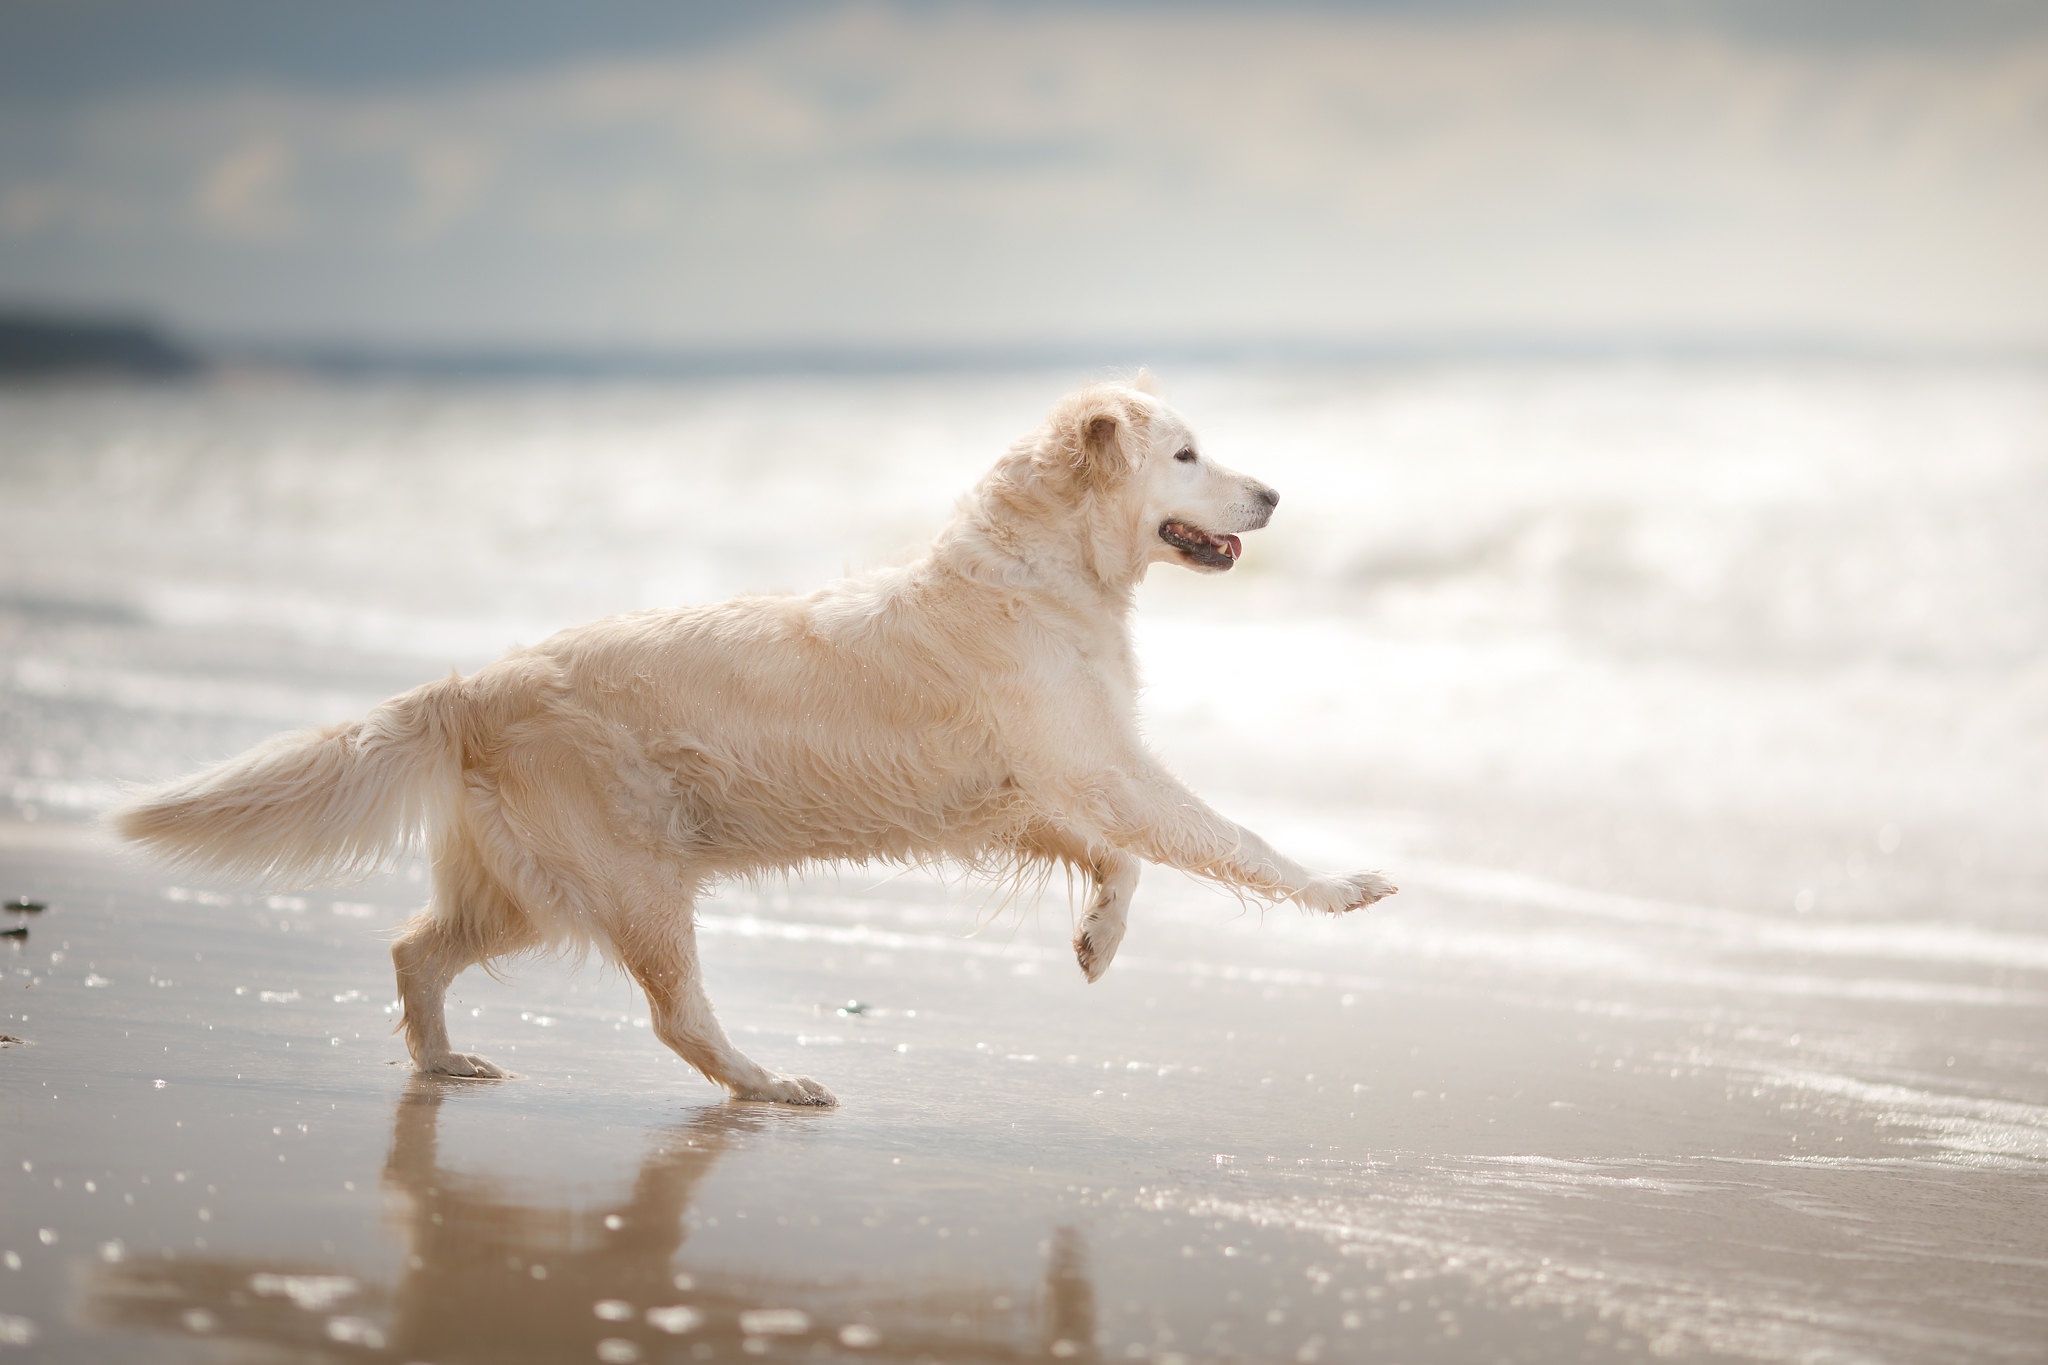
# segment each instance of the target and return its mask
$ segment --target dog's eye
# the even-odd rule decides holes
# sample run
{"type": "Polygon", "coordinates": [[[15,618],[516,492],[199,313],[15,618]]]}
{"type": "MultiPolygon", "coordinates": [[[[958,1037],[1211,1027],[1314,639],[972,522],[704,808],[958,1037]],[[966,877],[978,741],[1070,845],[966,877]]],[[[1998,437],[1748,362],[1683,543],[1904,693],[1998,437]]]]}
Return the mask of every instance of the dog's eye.
{"type": "Polygon", "coordinates": [[[1173,457],[1178,461],[1185,463],[1194,463],[1197,459],[1195,452],[1190,448],[1183,448],[1173,457]]]}

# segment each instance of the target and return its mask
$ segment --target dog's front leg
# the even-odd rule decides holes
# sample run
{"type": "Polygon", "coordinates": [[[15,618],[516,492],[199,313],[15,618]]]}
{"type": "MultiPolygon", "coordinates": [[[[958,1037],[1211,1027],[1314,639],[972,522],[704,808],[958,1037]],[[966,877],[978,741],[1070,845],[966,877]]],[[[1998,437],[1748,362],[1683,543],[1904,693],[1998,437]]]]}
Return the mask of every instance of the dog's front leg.
{"type": "Polygon", "coordinates": [[[1079,870],[1087,880],[1089,902],[1075,929],[1072,948],[1088,982],[1098,981],[1106,971],[1125,934],[1129,905],[1140,875],[1139,860],[1098,840],[1091,841],[1066,827],[1049,824],[1034,831],[1025,842],[1025,852],[1079,870]]]}
{"type": "Polygon", "coordinates": [[[1109,833],[1114,842],[1148,859],[1256,893],[1290,900],[1312,910],[1339,914],[1369,905],[1399,889],[1375,871],[1333,877],[1314,873],[1276,851],[1259,835],[1219,814],[1163,768],[1149,762],[1118,785],[1111,799],[1109,833]]]}
{"type": "Polygon", "coordinates": [[[1089,872],[1096,888],[1089,907],[1077,928],[1073,944],[1076,957],[1088,981],[1095,982],[1106,972],[1125,934],[1129,904],[1139,878],[1139,860],[1121,851],[1111,849],[1102,851],[1094,860],[1089,872]]]}

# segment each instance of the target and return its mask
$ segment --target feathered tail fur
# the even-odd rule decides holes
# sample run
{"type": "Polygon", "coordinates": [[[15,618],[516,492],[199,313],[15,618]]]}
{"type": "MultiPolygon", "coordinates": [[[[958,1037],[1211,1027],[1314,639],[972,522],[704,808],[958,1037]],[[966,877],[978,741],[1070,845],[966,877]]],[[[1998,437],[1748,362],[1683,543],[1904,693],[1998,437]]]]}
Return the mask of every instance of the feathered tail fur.
{"type": "Polygon", "coordinates": [[[108,816],[114,831],[176,865],[277,886],[301,886],[367,875],[452,818],[460,793],[462,691],[457,679],[417,687],[380,705],[361,721],[280,735],[194,776],[138,793],[108,816]]]}

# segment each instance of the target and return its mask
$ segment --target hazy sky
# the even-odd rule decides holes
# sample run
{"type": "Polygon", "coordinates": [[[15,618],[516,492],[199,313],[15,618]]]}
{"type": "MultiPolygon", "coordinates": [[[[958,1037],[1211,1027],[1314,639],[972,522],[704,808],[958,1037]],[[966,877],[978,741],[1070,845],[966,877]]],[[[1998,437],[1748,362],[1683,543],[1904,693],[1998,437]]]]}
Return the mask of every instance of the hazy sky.
{"type": "Polygon", "coordinates": [[[1120,5],[222,3],[0,1],[0,302],[146,310],[202,335],[458,345],[812,345],[1505,337],[1812,338],[1911,344],[2048,345],[2048,4],[1888,3],[1120,5]]]}

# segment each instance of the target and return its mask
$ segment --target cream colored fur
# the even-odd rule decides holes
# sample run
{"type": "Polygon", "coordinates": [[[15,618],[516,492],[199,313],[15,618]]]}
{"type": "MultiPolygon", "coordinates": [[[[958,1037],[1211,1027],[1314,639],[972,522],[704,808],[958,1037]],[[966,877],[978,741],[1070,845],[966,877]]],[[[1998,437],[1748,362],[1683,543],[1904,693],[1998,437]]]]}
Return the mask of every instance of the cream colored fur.
{"type": "Polygon", "coordinates": [[[1074,949],[1090,981],[1102,975],[1119,946],[1141,859],[1166,864],[1254,895],[1339,914],[1393,892],[1379,875],[1317,876],[1213,811],[1150,755],[1138,737],[1129,617],[1135,587],[1152,562],[1196,562],[1160,535],[1170,521],[1221,537],[1264,526],[1279,495],[1201,455],[1185,422],[1141,385],[1095,385],[1067,398],[983,478],[921,560],[842,581],[806,597],[744,597],[721,605],[616,616],[566,631],[479,671],[405,692],[354,724],[281,737],[190,779],[141,795],[113,815],[118,832],[182,864],[278,883],[303,883],[366,870],[416,842],[431,854],[433,897],[393,948],[409,1049],[419,1070],[474,1077],[506,1074],[480,1058],[451,1050],[442,1012],[446,987],[463,968],[534,948],[594,943],[647,991],[658,1037],[737,1098],[832,1104],[824,1086],[767,1071],[731,1045],[703,991],[694,939],[693,898],[710,881],[833,861],[954,861],[998,871],[1063,866],[1083,872],[1089,892],[1074,949]]]}

